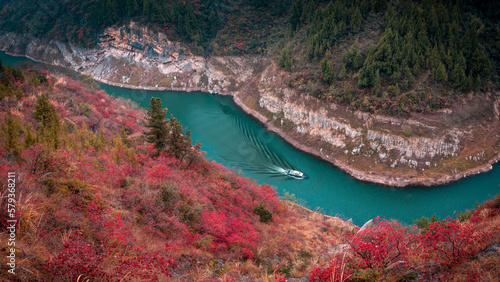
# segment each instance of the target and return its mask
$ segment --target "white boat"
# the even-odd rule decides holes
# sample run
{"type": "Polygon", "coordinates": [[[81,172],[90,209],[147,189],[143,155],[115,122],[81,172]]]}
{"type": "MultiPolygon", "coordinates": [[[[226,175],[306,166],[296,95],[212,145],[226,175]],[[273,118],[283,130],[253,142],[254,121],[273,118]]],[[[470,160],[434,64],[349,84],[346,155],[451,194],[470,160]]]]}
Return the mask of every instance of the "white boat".
{"type": "Polygon", "coordinates": [[[301,172],[296,170],[288,170],[287,173],[288,176],[290,176],[298,178],[304,178],[304,173],[301,172]]]}

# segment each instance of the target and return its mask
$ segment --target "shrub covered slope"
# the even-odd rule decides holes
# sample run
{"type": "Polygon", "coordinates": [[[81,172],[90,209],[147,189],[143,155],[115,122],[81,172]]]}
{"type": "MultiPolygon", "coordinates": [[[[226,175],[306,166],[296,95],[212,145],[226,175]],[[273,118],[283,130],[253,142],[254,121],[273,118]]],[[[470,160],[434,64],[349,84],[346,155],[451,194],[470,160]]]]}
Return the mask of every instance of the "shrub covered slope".
{"type": "MultiPolygon", "coordinates": [[[[460,215],[460,219],[432,220],[420,219],[418,227],[406,227],[396,222],[380,219],[362,230],[338,219],[326,217],[279,200],[271,187],[257,184],[205,159],[196,145],[179,153],[167,140],[167,148],[159,152],[143,137],[149,123],[147,114],[128,101],[112,98],[105,93],[75,80],[41,71],[20,70],[2,66],[0,113],[1,128],[0,173],[3,183],[9,171],[17,173],[15,211],[8,211],[8,197],[0,198],[0,237],[2,244],[1,266],[2,276],[15,281],[76,281],[80,278],[92,281],[211,281],[237,281],[246,277],[280,281],[289,277],[307,277],[314,281],[363,280],[390,280],[415,278],[457,280],[473,278],[488,281],[499,277],[498,254],[478,252],[500,241],[500,200],[491,201],[476,210],[460,215]],[[7,219],[17,219],[16,246],[8,246],[7,219]],[[16,255],[16,275],[8,274],[7,257],[13,247],[16,255]]],[[[2,185],[2,196],[9,187],[2,185]]]]}

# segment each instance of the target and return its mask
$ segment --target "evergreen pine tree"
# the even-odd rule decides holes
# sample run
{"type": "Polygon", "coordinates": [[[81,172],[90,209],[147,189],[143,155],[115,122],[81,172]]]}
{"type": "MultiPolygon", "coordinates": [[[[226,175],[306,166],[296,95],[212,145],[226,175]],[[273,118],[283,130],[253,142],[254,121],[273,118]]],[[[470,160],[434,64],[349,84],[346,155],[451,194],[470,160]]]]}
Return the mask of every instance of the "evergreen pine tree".
{"type": "Polygon", "coordinates": [[[338,76],[340,78],[338,79],[343,79],[346,75],[346,68],[344,63],[342,67],[342,68],[338,76]]]}
{"type": "Polygon", "coordinates": [[[464,57],[462,52],[460,51],[457,56],[454,65],[453,69],[451,73],[451,79],[456,87],[461,90],[467,90],[469,86],[469,81],[465,73],[466,65],[466,61],[464,57]]]}
{"type": "Polygon", "coordinates": [[[120,131],[120,139],[122,143],[122,144],[128,147],[130,146],[130,141],[128,139],[127,134],[125,128],[126,127],[122,127],[120,131]]]}
{"type": "Polygon", "coordinates": [[[363,68],[361,68],[359,77],[358,82],[361,87],[368,87],[373,85],[373,79],[374,75],[373,58],[376,48],[374,45],[370,45],[368,55],[364,63],[363,68]]]}
{"type": "Polygon", "coordinates": [[[4,148],[8,151],[12,152],[16,157],[20,154],[19,135],[21,128],[18,120],[14,119],[9,109],[4,125],[2,122],[2,135],[4,142],[4,148]]]}
{"type": "Polygon", "coordinates": [[[300,24],[300,20],[302,15],[303,9],[304,3],[303,5],[303,0],[295,0],[292,6],[292,7],[289,20],[291,31],[292,35],[293,34],[300,24]]]}
{"type": "Polygon", "coordinates": [[[331,84],[334,80],[334,75],[333,68],[329,61],[328,60],[328,55],[326,55],[320,64],[321,68],[321,72],[322,80],[327,84],[331,84]]]}
{"type": "Polygon", "coordinates": [[[36,142],[36,136],[33,136],[31,132],[31,129],[29,123],[27,123],[26,126],[26,134],[24,137],[23,147],[26,148],[27,148],[36,142]]]}
{"type": "Polygon", "coordinates": [[[344,55],[342,60],[345,66],[351,68],[355,70],[359,69],[363,64],[363,60],[359,45],[359,39],[357,38],[354,43],[344,55]]]}
{"type": "Polygon", "coordinates": [[[282,51],[280,60],[279,61],[279,65],[287,71],[290,71],[293,63],[292,58],[292,54],[290,49],[285,47],[282,51]]]}
{"type": "Polygon", "coordinates": [[[148,114],[146,127],[149,128],[149,132],[143,132],[143,134],[146,138],[146,141],[153,144],[159,155],[161,151],[163,151],[167,142],[168,132],[168,127],[166,119],[167,109],[163,109],[161,100],[158,98],[152,97],[150,101],[150,107],[147,111],[147,115],[148,114]]]}
{"type": "Polygon", "coordinates": [[[39,96],[35,105],[33,113],[33,117],[41,124],[39,138],[51,144],[54,149],[58,149],[60,142],[59,143],[60,122],[60,118],[54,105],[51,103],[46,94],[41,94],[43,95],[39,96]]]}
{"type": "Polygon", "coordinates": [[[448,80],[448,76],[444,64],[440,62],[438,66],[434,71],[433,76],[434,80],[438,82],[445,82],[448,80]]]}
{"type": "Polygon", "coordinates": [[[399,86],[399,85],[397,82],[393,90],[394,96],[397,96],[395,97],[399,96],[399,95],[401,92],[399,86]]]}
{"type": "Polygon", "coordinates": [[[184,130],[182,126],[178,120],[172,115],[169,121],[170,134],[168,138],[168,148],[169,152],[173,154],[176,158],[182,161],[192,146],[191,133],[188,129],[183,135],[184,130]]]}
{"type": "Polygon", "coordinates": [[[356,32],[360,30],[362,25],[362,16],[360,11],[358,7],[357,6],[354,10],[354,11],[351,18],[350,24],[353,31],[354,32],[356,32]]]}
{"type": "Polygon", "coordinates": [[[126,11],[128,16],[131,17],[135,15],[139,8],[138,5],[137,0],[127,0],[126,3],[126,11]]]}
{"type": "Polygon", "coordinates": [[[144,0],[143,3],[143,11],[142,13],[144,17],[149,20],[150,19],[151,9],[151,0],[144,0]]]}

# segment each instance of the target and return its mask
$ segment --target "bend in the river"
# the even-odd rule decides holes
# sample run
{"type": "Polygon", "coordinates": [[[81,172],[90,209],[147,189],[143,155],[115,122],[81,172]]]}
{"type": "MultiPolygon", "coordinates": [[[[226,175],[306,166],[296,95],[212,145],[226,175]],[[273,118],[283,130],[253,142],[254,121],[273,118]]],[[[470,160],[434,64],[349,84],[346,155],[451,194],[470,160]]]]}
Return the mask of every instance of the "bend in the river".
{"type": "MultiPolygon", "coordinates": [[[[275,186],[281,194],[285,191],[295,194],[298,198],[304,200],[307,207],[316,208],[327,214],[337,215],[345,219],[351,218],[357,226],[377,216],[395,219],[411,224],[414,219],[435,214],[440,217],[452,216],[459,211],[472,208],[478,203],[490,199],[500,192],[500,166],[495,164],[493,171],[468,178],[451,184],[433,187],[389,188],[356,180],[328,163],[294,148],[277,135],[269,132],[253,118],[243,112],[233,101],[231,97],[227,97],[196,92],[188,93],[161,91],[150,91],[121,88],[101,84],[102,89],[111,95],[132,99],[143,107],[147,107],[151,97],[160,97],[169,114],[173,114],[182,124],[192,131],[193,140],[200,140],[208,157],[260,182],[275,186]],[[285,172],[289,169],[295,169],[304,172],[309,178],[300,180],[289,177],[285,172]]],[[[9,56],[0,51],[0,58],[4,64],[19,63],[28,59],[9,56]]]]}

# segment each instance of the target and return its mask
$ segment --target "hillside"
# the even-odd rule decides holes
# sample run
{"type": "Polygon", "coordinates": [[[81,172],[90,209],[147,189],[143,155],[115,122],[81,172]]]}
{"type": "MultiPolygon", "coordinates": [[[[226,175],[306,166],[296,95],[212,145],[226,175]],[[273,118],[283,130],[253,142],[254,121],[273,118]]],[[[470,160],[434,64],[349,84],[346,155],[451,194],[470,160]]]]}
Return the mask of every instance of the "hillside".
{"type": "Polygon", "coordinates": [[[124,5],[116,0],[97,1],[73,0],[69,1],[46,1],[33,4],[29,1],[6,1],[0,8],[0,30],[69,42],[84,47],[94,47],[101,41],[99,37],[106,27],[125,24],[131,21],[138,22],[157,32],[163,32],[172,40],[185,42],[192,53],[205,56],[261,54],[273,59],[278,65],[289,73],[286,80],[289,85],[300,90],[303,95],[310,95],[349,106],[356,110],[409,118],[413,113],[428,112],[449,107],[462,100],[462,95],[471,91],[481,94],[498,88],[500,63],[498,41],[500,34],[498,15],[499,5],[494,1],[398,1],[376,0],[336,1],[312,0],[233,1],[225,0],[191,1],[127,0],[124,5]]]}
{"type": "Polygon", "coordinates": [[[203,158],[202,153],[192,146],[190,157],[180,159],[169,149],[159,154],[143,137],[147,114],[131,102],[113,98],[103,92],[69,78],[40,71],[14,69],[0,65],[2,75],[0,108],[1,132],[0,171],[3,180],[2,193],[1,203],[0,239],[2,243],[1,270],[10,281],[75,281],[79,279],[98,281],[283,281],[284,277],[308,277],[310,281],[333,281],[395,279],[442,279],[459,281],[472,277],[485,281],[493,281],[500,276],[498,245],[500,241],[500,197],[488,202],[474,210],[459,215],[459,219],[422,219],[418,221],[418,228],[379,218],[361,229],[337,218],[327,217],[278,199],[274,188],[256,183],[203,158]],[[15,275],[9,274],[11,258],[15,254],[15,275]],[[14,233],[8,220],[16,220],[14,233]],[[8,243],[13,237],[15,245],[8,243]]]}
{"type": "MultiPolygon", "coordinates": [[[[0,102],[2,127],[1,176],[6,180],[9,171],[16,173],[15,208],[11,217],[7,210],[8,197],[2,197],[2,242],[6,243],[7,219],[18,219],[16,238],[16,275],[8,276],[15,281],[74,281],[81,275],[94,281],[129,279],[145,281],[158,280],[163,281],[168,277],[198,280],[227,276],[266,276],[268,267],[287,265],[294,260],[301,250],[309,250],[317,254],[330,243],[339,241],[335,231],[351,225],[335,219],[312,221],[301,218],[284,202],[280,202],[272,188],[242,177],[218,164],[205,160],[199,151],[181,161],[167,151],[158,156],[156,150],[142,139],[145,122],[145,113],[130,102],[114,98],[74,80],[38,71],[20,71],[3,66],[2,98],[0,102]],[[326,234],[319,230],[325,226],[333,232],[326,234]],[[321,240],[313,232],[322,232],[321,240]]],[[[7,274],[6,256],[9,249],[4,247],[5,254],[2,258],[2,275],[7,274]]],[[[294,270],[295,275],[306,275],[311,266],[307,265],[301,269],[294,270]]],[[[7,192],[7,186],[3,186],[2,195],[7,192]]]]}

